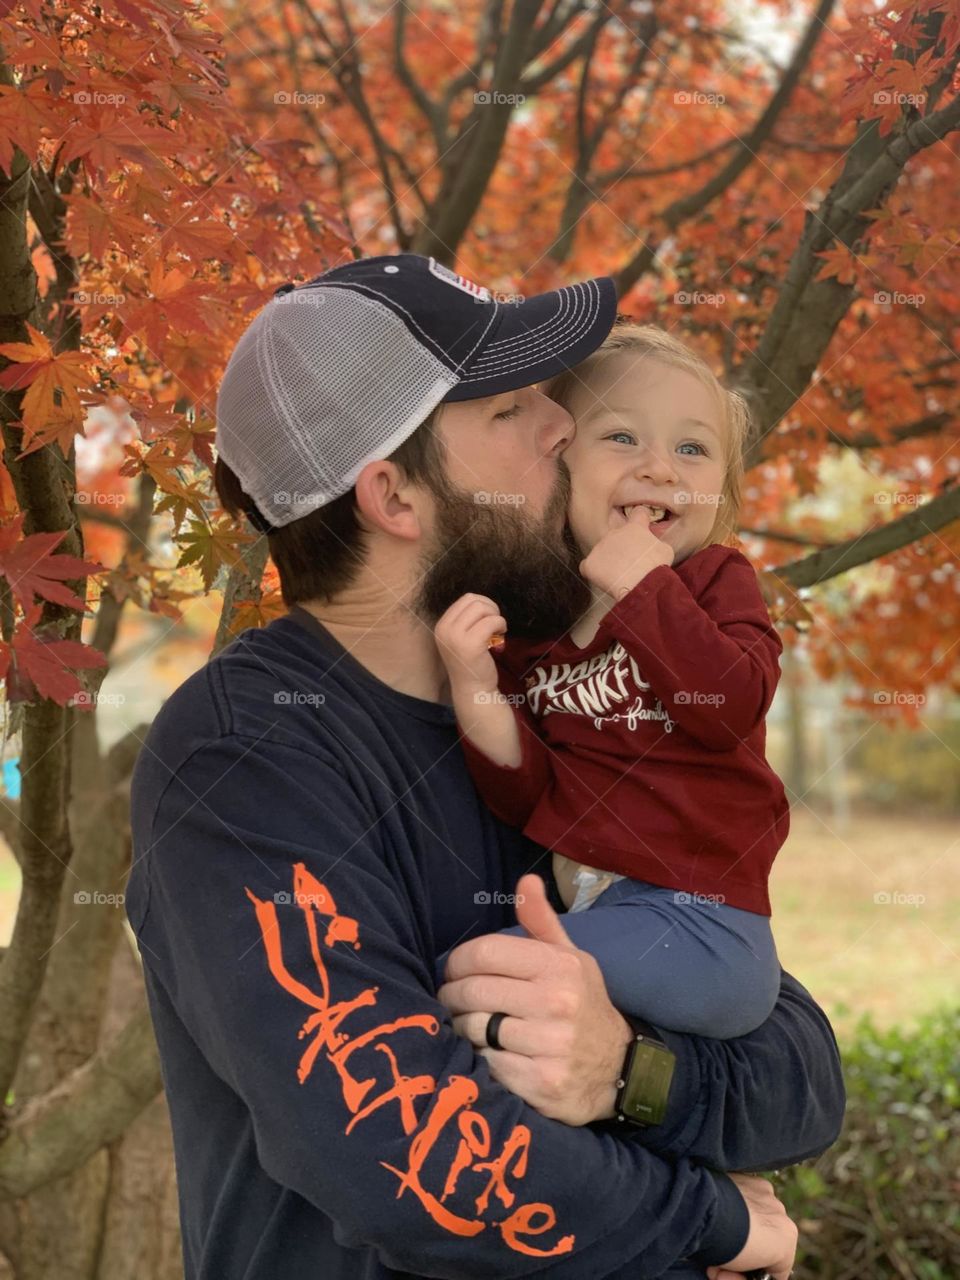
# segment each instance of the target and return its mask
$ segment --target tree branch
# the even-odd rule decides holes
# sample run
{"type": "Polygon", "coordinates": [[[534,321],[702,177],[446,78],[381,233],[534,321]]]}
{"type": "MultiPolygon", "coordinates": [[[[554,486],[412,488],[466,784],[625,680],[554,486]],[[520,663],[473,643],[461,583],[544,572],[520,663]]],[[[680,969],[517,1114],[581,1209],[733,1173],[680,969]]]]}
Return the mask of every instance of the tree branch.
{"type": "MultiPolygon", "coordinates": [[[[956,420],[956,414],[948,410],[926,415],[909,423],[894,427],[887,436],[871,431],[855,432],[847,435],[831,430],[826,431],[826,441],[836,446],[857,450],[891,447],[906,441],[941,432],[956,420]]],[[[782,447],[782,441],[777,436],[777,449],[773,447],[774,436],[768,435],[764,438],[760,455],[764,459],[776,456],[782,447]]],[[[816,433],[811,428],[810,435],[815,437],[816,433]]]]}
{"type": "Polygon", "coordinates": [[[0,1199],[19,1198],[78,1169],[100,1149],[122,1137],[128,1126],[159,1093],[162,1084],[155,1038],[148,1010],[145,1004],[115,1039],[42,1096],[29,1102],[11,1124],[0,1146],[0,1199]]]}
{"type": "Polygon", "coordinates": [[[579,15],[587,11],[587,4],[582,0],[573,0],[564,12],[564,0],[553,0],[550,10],[543,22],[533,30],[529,47],[529,55],[532,62],[539,59],[559,38],[572,24],[579,15]]]}
{"type": "Polygon", "coordinates": [[[886,437],[868,431],[845,436],[835,432],[828,432],[827,438],[831,443],[856,450],[887,447],[927,435],[938,433],[956,420],[956,414],[944,411],[927,415],[909,423],[898,426],[886,437]]]}
{"type": "Polygon", "coordinates": [[[387,210],[399,248],[405,250],[410,246],[410,234],[402,223],[393,174],[390,165],[389,150],[368,103],[356,48],[357,42],[346,6],[340,0],[336,0],[336,7],[345,31],[346,45],[338,46],[332,39],[321,16],[309,0],[297,0],[297,4],[304,16],[314,27],[331,52],[332,58],[329,69],[366,130],[374,150],[379,177],[387,200],[387,210]]]}
{"type": "Polygon", "coordinates": [[[229,627],[238,604],[252,600],[259,601],[262,593],[261,586],[269,550],[267,535],[260,534],[255,541],[241,546],[240,553],[242,568],[236,564],[229,571],[223,604],[211,656],[215,656],[223,647],[235,638],[229,627]]]}
{"type": "Polygon", "coordinates": [[[560,220],[560,229],[549,250],[549,256],[558,264],[565,262],[573,251],[577,228],[585,213],[599,197],[590,176],[592,163],[603,138],[629,90],[636,86],[640,71],[658,29],[657,15],[653,12],[643,20],[641,28],[634,36],[636,43],[631,60],[611,100],[599,113],[593,128],[587,128],[587,106],[590,96],[590,73],[602,24],[593,24],[589,30],[592,37],[586,47],[576,101],[576,123],[577,153],[560,220]]]}
{"type": "Polygon", "coordinates": [[[769,529],[741,527],[738,532],[741,534],[758,537],[787,544],[808,547],[812,546],[822,548],[831,545],[813,537],[782,531],[769,529]]]}
{"type": "Polygon", "coordinates": [[[757,348],[743,363],[735,384],[753,403],[756,432],[745,464],[750,467],[762,458],[762,441],[802,395],[854,296],[855,285],[843,285],[834,277],[816,280],[823,263],[819,256],[836,240],[854,250],[871,222],[867,214],[882,206],[909,160],[960,126],[960,95],[940,111],[907,124],[902,132],[881,139],[876,119],[861,126],[842,173],[816,212],[807,214],[804,232],[791,260],[780,292],[757,348]]]}
{"type": "Polygon", "coordinates": [[[488,0],[479,24],[475,55],[471,65],[449,83],[444,91],[440,106],[444,123],[444,146],[439,158],[442,172],[446,173],[450,166],[449,155],[449,117],[452,105],[461,92],[469,88],[476,88],[480,83],[484,66],[495,56],[501,30],[504,0],[488,0]]]}
{"type": "Polygon", "coordinates": [[[434,101],[412,74],[404,53],[404,44],[407,18],[409,7],[406,0],[398,0],[395,10],[394,35],[394,65],[399,80],[404,85],[431,128],[438,154],[446,150],[446,130],[445,117],[439,104],[434,101]]]}
{"type": "MultiPolygon", "coordinates": [[[[588,53],[600,30],[610,19],[611,11],[601,4],[593,20],[577,38],[571,41],[567,48],[538,72],[525,75],[520,84],[520,92],[527,96],[536,95],[576,60],[588,53]]],[[[568,22],[585,10],[585,6],[578,5],[570,16],[568,22]]]]}
{"type": "Polygon", "coordinates": [[[871,528],[842,543],[822,549],[800,560],[776,567],[771,571],[795,588],[808,587],[832,578],[924,538],[960,518],[960,487],[955,487],[920,507],[910,514],[877,527],[871,528]]]}
{"type": "Polygon", "coordinates": [[[733,138],[715,145],[687,159],[644,169],[638,169],[632,164],[604,171],[595,175],[595,184],[605,190],[621,182],[660,177],[688,171],[738,146],[738,139],[733,138]]]}
{"type": "MultiPolygon", "coordinates": [[[[26,705],[23,714],[21,766],[23,780],[19,857],[22,873],[22,889],[11,942],[0,963],[0,1100],[6,1097],[14,1077],[41,990],[56,931],[60,889],[71,853],[67,806],[70,783],[70,732],[75,711],[46,700],[26,705]]],[[[25,513],[24,534],[53,531],[66,534],[59,551],[82,557],[82,541],[73,506],[75,484],[72,469],[55,444],[21,458],[22,432],[18,427],[23,392],[0,395],[0,410],[6,467],[11,477],[19,509],[25,513]]],[[[15,147],[9,175],[0,174],[0,341],[28,341],[27,320],[40,327],[37,281],[26,232],[31,166],[23,152],[15,147]]],[[[80,639],[80,613],[46,602],[42,616],[63,638],[80,639]]],[[[0,84],[17,89],[4,52],[0,47],[0,84]]],[[[84,583],[76,583],[74,589],[84,591],[84,583]]]]}
{"type": "MultiPolygon", "coordinates": [[[[126,531],[125,548],[118,569],[122,571],[131,556],[148,548],[149,531],[152,520],[156,482],[145,472],[138,478],[136,503],[128,521],[120,521],[126,531]]],[[[110,589],[103,589],[97,614],[91,644],[106,655],[110,653],[115,643],[119,628],[119,623],[125,601],[116,597],[110,589]]]]}
{"type": "MultiPolygon", "coordinates": [[[[803,36],[779,85],[749,134],[738,140],[736,152],[724,166],[697,190],[672,202],[655,218],[670,234],[681,224],[700,213],[738,179],[748,166],[756,160],[758,151],[770,137],[804,71],[821,36],[835,0],[821,0],[803,36]]],[[[624,297],[651,266],[660,244],[649,234],[643,237],[643,247],[625,263],[616,276],[619,296],[624,297]]]]}
{"type": "Polygon", "coordinates": [[[540,7],[540,0],[514,0],[507,30],[498,49],[489,102],[477,103],[465,122],[458,141],[461,151],[455,170],[449,180],[445,177],[428,225],[421,225],[412,245],[415,251],[448,264],[454,261],[457,249],[478,208],[496,166],[515,106],[531,31],[540,7]],[[461,140],[472,134],[469,163],[464,163],[461,140]]]}

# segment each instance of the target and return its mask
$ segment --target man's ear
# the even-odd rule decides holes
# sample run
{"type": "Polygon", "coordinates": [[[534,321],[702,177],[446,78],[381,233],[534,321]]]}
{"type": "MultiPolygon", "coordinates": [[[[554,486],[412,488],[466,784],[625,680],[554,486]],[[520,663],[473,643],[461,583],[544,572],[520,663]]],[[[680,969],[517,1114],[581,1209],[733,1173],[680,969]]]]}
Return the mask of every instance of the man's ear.
{"type": "Polygon", "coordinates": [[[369,462],[362,470],[355,481],[355,498],[360,526],[367,532],[381,531],[393,537],[415,541],[423,536],[423,505],[427,498],[422,489],[407,480],[402,470],[394,463],[386,459],[369,462]]]}

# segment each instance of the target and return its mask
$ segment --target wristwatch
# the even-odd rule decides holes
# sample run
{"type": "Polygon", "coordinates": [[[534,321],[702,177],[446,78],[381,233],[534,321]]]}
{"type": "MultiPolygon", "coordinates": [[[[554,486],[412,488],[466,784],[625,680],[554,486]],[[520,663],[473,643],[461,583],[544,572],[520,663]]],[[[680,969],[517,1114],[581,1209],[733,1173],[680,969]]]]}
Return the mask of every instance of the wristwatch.
{"type": "Polygon", "coordinates": [[[661,1123],[665,1116],[670,1087],[677,1059],[651,1025],[643,1020],[625,1015],[633,1033],[617,1083],[615,1106],[616,1119],[644,1126],[652,1126],[661,1123]]]}

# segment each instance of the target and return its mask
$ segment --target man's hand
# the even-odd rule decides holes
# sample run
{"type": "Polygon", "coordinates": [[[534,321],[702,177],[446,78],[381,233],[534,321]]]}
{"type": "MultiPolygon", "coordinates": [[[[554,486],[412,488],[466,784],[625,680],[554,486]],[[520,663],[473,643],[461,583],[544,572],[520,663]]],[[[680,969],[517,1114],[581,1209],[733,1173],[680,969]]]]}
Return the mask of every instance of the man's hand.
{"type": "Polygon", "coordinates": [[[775,1280],[788,1280],[795,1260],[798,1236],[798,1229],[775,1194],[771,1183],[764,1178],[734,1173],[730,1176],[744,1196],[750,1215],[749,1234],[744,1248],[732,1259],[721,1266],[706,1267],[709,1280],[741,1280],[743,1273],[756,1269],[766,1269],[775,1280]]]}
{"type": "Polygon", "coordinates": [[[653,569],[661,565],[672,566],[675,552],[671,546],[651,531],[651,513],[648,507],[637,505],[630,513],[625,524],[617,513],[611,512],[611,527],[595,545],[579,567],[581,573],[588,581],[615,600],[621,599],[653,569]]]}
{"type": "Polygon", "coordinates": [[[526,874],[517,884],[517,918],[531,937],[491,934],[466,941],[451,952],[438,998],[450,1012],[455,1030],[470,1040],[487,1060],[494,1078],[544,1115],[575,1127],[613,1116],[617,1081],[632,1031],[608,999],[600,968],[592,956],[573,945],[548,900],[542,878],[526,874]],[[508,1014],[498,1030],[503,1050],[492,1050],[486,1043],[486,1028],[491,1014],[498,1011],[508,1014]]]}

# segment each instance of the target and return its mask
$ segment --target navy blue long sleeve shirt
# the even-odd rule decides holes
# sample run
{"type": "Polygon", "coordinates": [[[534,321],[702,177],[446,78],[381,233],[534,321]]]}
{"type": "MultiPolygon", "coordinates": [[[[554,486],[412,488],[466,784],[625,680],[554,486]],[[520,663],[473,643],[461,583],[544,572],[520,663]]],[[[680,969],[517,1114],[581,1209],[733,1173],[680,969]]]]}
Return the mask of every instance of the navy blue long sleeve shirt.
{"type": "Polygon", "coordinates": [[[845,1103],[837,1047],[828,1021],[804,989],[787,974],[772,1018],[747,1038],[717,1041],[664,1032],[678,1059],[665,1122],[656,1128],[573,1127],[545,1118],[498,1083],[435,998],[434,957],[458,942],[515,922],[510,897],[521,873],[534,868],[550,880],[545,851],[493,817],[475,792],[462,756],[452,707],[404,695],[375,678],[305,611],[296,609],[263,629],[247,631],[168,698],[147,735],[132,781],[133,859],[125,905],[140,948],[173,1128],[186,1280],[384,1280],[388,1277],[696,1277],[740,1251],[748,1228],[744,1201],[724,1170],[769,1169],[817,1154],[836,1139],[845,1103]]]}

